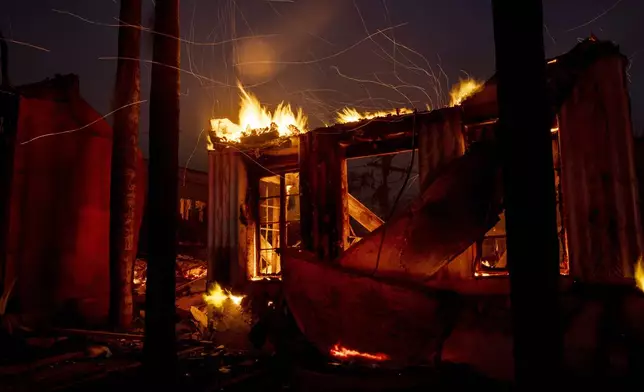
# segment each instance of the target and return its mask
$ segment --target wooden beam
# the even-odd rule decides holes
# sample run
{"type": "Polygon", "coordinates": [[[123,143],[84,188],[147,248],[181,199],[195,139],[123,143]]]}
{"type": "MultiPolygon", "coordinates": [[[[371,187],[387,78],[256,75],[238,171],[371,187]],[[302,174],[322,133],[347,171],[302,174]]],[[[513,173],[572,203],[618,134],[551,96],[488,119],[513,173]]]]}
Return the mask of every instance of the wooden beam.
{"type": "Polygon", "coordinates": [[[371,232],[375,230],[382,225],[384,221],[353,196],[350,194],[348,194],[348,207],[349,215],[353,218],[366,229],[371,232]]]}

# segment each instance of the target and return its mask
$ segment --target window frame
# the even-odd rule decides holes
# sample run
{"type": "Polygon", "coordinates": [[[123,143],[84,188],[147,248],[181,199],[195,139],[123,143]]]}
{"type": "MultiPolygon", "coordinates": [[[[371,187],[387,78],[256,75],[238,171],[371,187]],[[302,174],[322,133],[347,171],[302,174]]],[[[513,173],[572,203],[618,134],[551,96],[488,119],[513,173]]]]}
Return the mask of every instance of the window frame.
{"type": "MultiPolygon", "coordinates": [[[[570,271],[569,259],[567,243],[567,232],[565,224],[564,211],[564,204],[561,186],[562,180],[560,146],[558,120],[557,118],[556,125],[556,131],[551,132],[553,150],[553,166],[555,177],[555,181],[560,180],[555,185],[555,207],[562,226],[557,228],[557,234],[560,250],[560,274],[564,276],[569,275],[570,271]],[[554,151],[555,146],[558,151],[554,151]]],[[[505,277],[509,276],[509,271],[507,267],[502,269],[484,269],[481,264],[481,260],[483,255],[483,243],[486,239],[503,238],[506,240],[506,253],[507,251],[507,233],[504,228],[505,234],[486,234],[474,244],[474,248],[473,273],[476,278],[495,277],[505,277]]],[[[469,134],[468,145],[472,142],[476,140],[492,137],[494,131],[484,126],[482,130],[472,129],[476,135],[469,134]]],[[[503,213],[506,213],[504,208],[503,213]]]]}
{"type": "MultiPolygon", "coordinates": [[[[261,279],[268,278],[281,278],[282,267],[281,258],[283,251],[288,247],[287,230],[289,222],[301,222],[301,216],[296,220],[287,221],[287,197],[292,196],[297,196],[300,200],[302,193],[299,184],[299,170],[290,170],[284,172],[276,173],[269,175],[260,176],[257,180],[258,197],[257,198],[257,221],[255,233],[255,273],[253,278],[257,278],[261,279]],[[279,199],[279,214],[278,221],[261,222],[261,214],[262,202],[271,199],[279,199]],[[276,252],[280,259],[279,269],[277,273],[262,273],[260,264],[263,252],[276,252]],[[274,232],[277,232],[277,239],[278,247],[274,248],[263,248],[261,239],[262,231],[262,225],[275,224],[276,222],[278,226],[278,230],[270,229],[274,232]],[[269,196],[264,196],[260,194],[261,180],[270,177],[279,177],[279,191],[277,195],[269,196]],[[298,183],[298,193],[287,194],[286,176],[290,174],[296,174],[298,183]]],[[[300,205],[298,199],[298,209],[300,205]]],[[[297,249],[297,246],[292,247],[297,249]]]]}

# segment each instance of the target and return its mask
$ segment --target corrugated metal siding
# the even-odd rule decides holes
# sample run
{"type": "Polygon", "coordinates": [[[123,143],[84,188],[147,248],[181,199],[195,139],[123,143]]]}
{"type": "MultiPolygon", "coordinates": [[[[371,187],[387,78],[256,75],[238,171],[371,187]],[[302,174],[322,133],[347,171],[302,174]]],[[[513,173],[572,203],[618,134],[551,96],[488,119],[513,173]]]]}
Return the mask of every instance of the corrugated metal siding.
{"type": "Polygon", "coordinates": [[[222,151],[210,152],[209,159],[208,242],[208,281],[215,281],[226,284],[239,284],[245,277],[244,271],[247,249],[246,242],[246,226],[240,223],[240,212],[245,203],[248,181],[246,168],[240,153],[229,148],[222,151]]]}
{"type": "Polygon", "coordinates": [[[17,140],[15,153],[7,250],[7,283],[17,277],[16,296],[22,312],[51,317],[62,314],[90,323],[103,323],[107,316],[109,301],[109,263],[110,183],[112,139],[112,130],[89,105],[73,93],[68,99],[56,100],[22,98],[20,104],[17,140]],[[79,131],[41,138],[27,144],[20,144],[38,136],[77,129],[93,124],[79,131]]]}
{"type": "Polygon", "coordinates": [[[627,277],[632,277],[634,264],[642,252],[642,233],[637,179],[634,162],[632,129],[629,100],[625,78],[625,58],[614,56],[599,60],[580,76],[574,89],[561,108],[560,117],[560,133],[563,194],[571,264],[571,275],[582,281],[600,283],[618,282],[627,277]]]}

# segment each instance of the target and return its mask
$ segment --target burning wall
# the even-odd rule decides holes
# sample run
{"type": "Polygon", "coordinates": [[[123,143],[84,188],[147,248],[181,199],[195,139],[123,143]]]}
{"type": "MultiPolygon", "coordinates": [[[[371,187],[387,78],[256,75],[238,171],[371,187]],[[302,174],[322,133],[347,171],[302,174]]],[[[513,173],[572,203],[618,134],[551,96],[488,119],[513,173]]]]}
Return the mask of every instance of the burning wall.
{"type": "MultiPolygon", "coordinates": [[[[210,120],[210,126],[208,150],[213,150],[215,143],[230,143],[249,142],[257,144],[281,137],[297,135],[308,131],[308,119],[301,108],[293,110],[290,105],[283,102],[279,103],[273,112],[262,105],[258,98],[244,89],[239,81],[238,88],[240,92],[240,106],[237,123],[227,118],[214,118],[210,120]]],[[[369,112],[360,112],[354,108],[346,107],[336,114],[335,121],[340,124],[357,122],[365,120],[410,114],[415,110],[406,108],[369,112]]],[[[450,107],[459,106],[465,100],[483,89],[483,83],[477,80],[469,78],[460,80],[450,91],[450,107]]],[[[431,110],[430,105],[426,104],[427,111],[431,110]]]]}

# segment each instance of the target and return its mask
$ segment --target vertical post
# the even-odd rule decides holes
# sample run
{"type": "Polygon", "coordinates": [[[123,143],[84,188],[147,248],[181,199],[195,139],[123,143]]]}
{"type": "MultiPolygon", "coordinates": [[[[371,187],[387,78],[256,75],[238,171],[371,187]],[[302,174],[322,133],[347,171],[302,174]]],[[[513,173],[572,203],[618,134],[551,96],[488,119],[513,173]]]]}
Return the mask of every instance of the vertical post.
{"type": "Polygon", "coordinates": [[[127,329],[131,326],[133,314],[132,285],[134,260],[136,256],[136,213],[137,189],[138,143],[139,105],[131,105],[140,100],[140,30],[142,7],[141,0],[121,1],[120,10],[120,19],[123,23],[119,28],[118,50],[119,56],[115,85],[113,107],[118,110],[114,113],[111,182],[110,190],[111,210],[110,219],[111,223],[110,238],[110,317],[113,326],[120,329],[127,329]]]}
{"type": "Polygon", "coordinates": [[[625,70],[627,59],[616,53],[598,60],[578,77],[576,85],[561,108],[559,133],[561,145],[562,179],[565,218],[569,243],[571,274],[577,281],[599,284],[613,284],[623,282],[625,278],[633,277],[634,268],[642,252],[642,230],[637,175],[634,160],[631,114],[625,70]]]}
{"type": "Polygon", "coordinates": [[[455,159],[462,156],[465,151],[465,142],[462,127],[461,112],[460,108],[447,108],[440,111],[443,117],[441,121],[436,121],[422,122],[419,127],[418,136],[418,155],[419,181],[422,193],[429,184],[427,182],[437,175],[445,166],[455,159]]]}
{"type": "Polygon", "coordinates": [[[10,84],[8,68],[8,52],[7,43],[4,39],[2,32],[0,30],[0,78],[1,76],[0,83],[0,87],[9,88],[10,84]]]}
{"type": "Polygon", "coordinates": [[[144,348],[145,365],[154,384],[170,383],[174,380],[176,364],[175,329],[175,290],[176,234],[178,214],[178,189],[177,185],[179,130],[179,68],[180,64],[179,29],[179,0],[156,0],[155,11],[155,30],[158,34],[154,34],[153,55],[154,64],[152,68],[150,100],[149,165],[149,263],[147,273],[146,312],[146,324],[144,348]]]}
{"type": "Polygon", "coordinates": [[[11,205],[12,187],[14,167],[14,160],[15,140],[17,132],[17,128],[19,104],[19,96],[10,92],[6,93],[0,92],[0,292],[5,284],[11,284],[6,275],[7,240],[8,240],[11,205]]]}
{"type": "Polygon", "coordinates": [[[301,219],[304,247],[309,250],[314,251],[320,259],[332,260],[338,257],[343,250],[347,248],[348,228],[348,217],[347,168],[344,150],[339,144],[336,135],[322,134],[308,134],[300,138],[300,179],[302,191],[301,208],[301,219]]]}
{"type": "Polygon", "coordinates": [[[508,265],[510,273],[514,339],[515,379],[519,390],[543,390],[556,384],[561,352],[557,298],[559,270],[556,224],[554,178],[550,128],[551,122],[546,89],[545,59],[542,30],[543,26],[542,6],[539,0],[514,1],[510,0],[492,0],[498,81],[499,127],[497,136],[502,153],[508,249],[508,265]]]}
{"type": "Polygon", "coordinates": [[[11,190],[11,185],[13,177],[13,160],[17,122],[19,97],[10,90],[10,86],[8,74],[8,51],[7,44],[1,32],[0,33],[0,148],[0,260],[0,289],[2,289],[6,271],[5,270],[6,250],[10,210],[11,190]]]}
{"type": "Polygon", "coordinates": [[[314,249],[314,207],[315,203],[314,198],[316,186],[315,183],[315,169],[313,163],[312,148],[313,134],[311,132],[299,135],[299,150],[298,157],[301,199],[300,200],[300,220],[302,239],[302,249],[312,252],[314,249]]]}
{"type": "Polygon", "coordinates": [[[240,270],[247,268],[239,263],[248,264],[244,260],[248,259],[247,232],[243,225],[249,225],[242,213],[245,205],[248,186],[247,171],[240,152],[230,148],[224,148],[216,151],[209,151],[209,200],[208,281],[212,283],[217,282],[224,285],[238,285],[242,283],[244,277],[240,270]]]}

